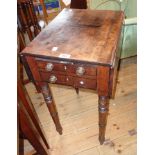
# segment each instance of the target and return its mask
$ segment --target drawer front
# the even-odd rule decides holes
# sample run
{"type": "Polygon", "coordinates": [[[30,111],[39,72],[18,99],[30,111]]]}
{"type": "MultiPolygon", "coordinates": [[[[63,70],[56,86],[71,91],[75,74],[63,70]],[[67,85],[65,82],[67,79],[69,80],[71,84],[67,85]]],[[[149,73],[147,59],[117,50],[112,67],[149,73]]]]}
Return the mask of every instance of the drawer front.
{"type": "Polygon", "coordinates": [[[82,77],[83,76],[96,76],[96,67],[92,66],[85,65],[81,64],[66,63],[60,62],[55,62],[45,61],[37,60],[36,63],[37,61],[37,65],[39,69],[39,70],[49,72],[55,71],[60,72],[66,73],[67,75],[76,76],[74,75],[82,77]],[[78,71],[80,71],[80,69],[83,69],[83,73],[82,74],[78,74],[78,71]]]}
{"type": "Polygon", "coordinates": [[[68,74],[73,74],[78,76],[82,76],[81,77],[86,75],[91,76],[96,76],[96,68],[92,66],[88,66],[80,64],[74,64],[76,65],[71,65],[73,66],[69,65],[67,66],[67,70],[66,70],[68,74]],[[83,69],[84,73],[82,75],[78,74],[78,71],[80,68],[83,69]]]}
{"type": "Polygon", "coordinates": [[[75,78],[74,81],[74,86],[78,88],[83,88],[92,89],[96,90],[96,80],[87,79],[83,78],[75,78]]]}
{"type": "Polygon", "coordinates": [[[89,79],[83,78],[78,78],[70,76],[61,75],[59,74],[55,74],[47,72],[40,72],[41,77],[42,81],[45,81],[51,83],[62,84],[75,87],[78,88],[83,88],[92,89],[96,90],[96,80],[89,79]]]}
{"type": "Polygon", "coordinates": [[[39,69],[43,71],[48,71],[46,72],[51,71],[57,71],[66,72],[66,64],[53,62],[43,61],[38,61],[37,59],[37,64],[39,69]],[[51,69],[51,70],[46,68],[49,68],[47,66],[50,64],[54,65],[53,66],[51,69]]]}
{"type": "Polygon", "coordinates": [[[73,85],[73,81],[72,77],[63,75],[48,73],[50,72],[40,72],[40,73],[42,80],[50,83],[62,84],[67,85],[71,85],[72,86],[73,85]]]}

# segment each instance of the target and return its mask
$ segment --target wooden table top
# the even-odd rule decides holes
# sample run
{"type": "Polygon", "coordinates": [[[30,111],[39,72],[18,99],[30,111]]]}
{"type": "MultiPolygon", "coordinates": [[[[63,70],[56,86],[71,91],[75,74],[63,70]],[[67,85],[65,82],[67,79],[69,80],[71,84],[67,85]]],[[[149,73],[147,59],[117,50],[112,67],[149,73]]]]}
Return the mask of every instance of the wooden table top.
{"type": "Polygon", "coordinates": [[[37,37],[22,51],[22,54],[34,55],[36,56],[50,58],[58,60],[64,60],[71,61],[92,63],[95,64],[112,65],[115,58],[116,50],[119,39],[119,37],[121,30],[122,22],[123,24],[124,15],[122,11],[93,10],[83,9],[63,9],[59,15],[50,23],[48,25],[45,29],[43,29],[37,37]]]}

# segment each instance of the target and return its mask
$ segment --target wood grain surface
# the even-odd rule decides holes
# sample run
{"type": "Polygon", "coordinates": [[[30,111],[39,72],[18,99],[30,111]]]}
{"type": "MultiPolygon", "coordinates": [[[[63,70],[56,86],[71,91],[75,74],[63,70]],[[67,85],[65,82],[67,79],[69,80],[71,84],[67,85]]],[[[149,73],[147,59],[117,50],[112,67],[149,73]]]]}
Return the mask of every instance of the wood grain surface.
{"type": "Polygon", "coordinates": [[[61,13],[51,22],[49,24],[23,51],[22,54],[28,54],[38,56],[47,57],[55,59],[62,60],[67,59],[65,60],[81,61],[89,63],[100,64],[112,65],[115,58],[115,54],[119,37],[124,16],[122,11],[101,11],[97,10],[77,9],[63,9],[61,13]]]}

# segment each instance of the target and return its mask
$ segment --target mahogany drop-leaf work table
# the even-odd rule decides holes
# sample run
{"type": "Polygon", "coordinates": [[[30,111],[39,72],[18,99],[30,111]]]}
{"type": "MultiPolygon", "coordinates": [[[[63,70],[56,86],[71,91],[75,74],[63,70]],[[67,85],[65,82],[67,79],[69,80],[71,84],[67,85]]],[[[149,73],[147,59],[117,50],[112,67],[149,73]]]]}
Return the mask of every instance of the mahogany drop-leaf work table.
{"type": "Polygon", "coordinates": [[[103,144],[105,137],[105,133],[107,118],[109,103],[109,99],[113,97],[116,83],[116,77],[122,42],[123,26],[124,15],[122,11],[95,10],[81,9],[63,9],[59,15],[55,19],[50,22],[46,28],[42,30],[39,34],[20,54],[23,63],[30,79],[35,85],[37,90],[42,93],[57,130],[62,135],[62,129],[57,110],[53,97],[48,84],[53,83],[60,84],[68,86],[72,86],[76,89],[77,93],[79,88],[91,89],[96,91],[98,95],[99,126],[99,140],[100,144],[103,144]]]}

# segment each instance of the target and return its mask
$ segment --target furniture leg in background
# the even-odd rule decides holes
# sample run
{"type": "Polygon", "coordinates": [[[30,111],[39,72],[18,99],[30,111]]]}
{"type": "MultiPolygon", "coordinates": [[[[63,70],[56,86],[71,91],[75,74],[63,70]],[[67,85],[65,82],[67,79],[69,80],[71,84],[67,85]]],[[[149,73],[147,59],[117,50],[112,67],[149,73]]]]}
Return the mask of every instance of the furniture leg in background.
{"type": "Polygon", "coordinates": [[[37,115],[29,97],[26,91],[23,86],[21,81],[18,81],[17,87],[18,97],[18,106],[17,104],[18,112],[18,119],[20,135],[24,135],[23,136],[24,137],[30,142],[37,152],[38,153],[46,155],[48,155],[48,150],[50,147],[47,140],[46,136],[43,129],[42,128],[40,124],[39,119],[37,115]]]}

